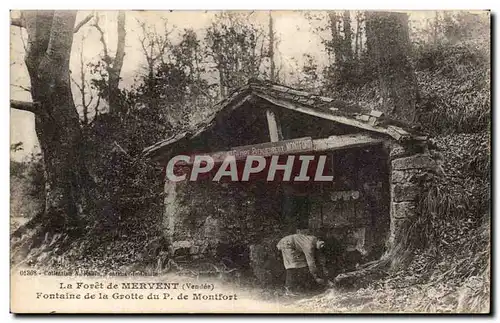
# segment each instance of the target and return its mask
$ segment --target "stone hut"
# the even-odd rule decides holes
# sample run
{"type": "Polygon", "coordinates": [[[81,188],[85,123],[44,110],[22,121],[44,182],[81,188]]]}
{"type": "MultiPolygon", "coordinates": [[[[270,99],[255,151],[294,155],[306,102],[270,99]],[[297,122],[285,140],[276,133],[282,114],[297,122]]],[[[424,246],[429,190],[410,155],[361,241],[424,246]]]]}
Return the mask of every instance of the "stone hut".
{"type": "Polygon", "coordinates": [[[429,154],[425,135],[370,108],[308,93],[270,82],[253,80],[213,107],[213,114],[200,125],[144,149],[144,155],[164,167],[173,156],[181,154],[206,154],[221,155],[250,150],[270,153],[265,158],[278,154],[280,159],[293,155],[326,156],[325,172],[333,177],[329,182],[310,181],[289,183],[282,181],[251,180],[246,182],[214,181],[209,179],[194,181],[165,181],[165,211],[163,228],[170,245],[171,256],[209,257],[217,255],[233,263],[259,263],[258,268],[273,268],[273,257],[265,255],[266,246],[275,246],[275,242],[296,227],[308,227],[316,234],[342,242],[347,250],[358,250],[369,259],[376,259],[391,250],[403,234],[401,228],[417,216],[416,208],[420,190],[418,176],[435,168],[435,163],[429,154]]]}

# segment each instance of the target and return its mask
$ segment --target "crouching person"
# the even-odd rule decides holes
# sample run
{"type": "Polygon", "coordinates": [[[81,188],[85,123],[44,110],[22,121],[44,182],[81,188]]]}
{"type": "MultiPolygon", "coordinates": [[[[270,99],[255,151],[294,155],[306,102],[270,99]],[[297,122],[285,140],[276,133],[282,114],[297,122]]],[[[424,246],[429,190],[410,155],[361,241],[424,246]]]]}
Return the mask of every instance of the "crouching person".
{"type": "Polygon", "coordinates": [[[297,293],[304,293],[320,291],[326,287],[325,274],[320,250],[324,247],[325,242],[310,234],[307,229],[299,229],[296,234],[286,236],[278,242],[277,247],[281,252],[283,257],[283,263],[286,270],[286,278],[285,287],[287,295],[293,295],[297,293]],[[321,265],[321,269],[318,269],[318,265],[321,265]]]}

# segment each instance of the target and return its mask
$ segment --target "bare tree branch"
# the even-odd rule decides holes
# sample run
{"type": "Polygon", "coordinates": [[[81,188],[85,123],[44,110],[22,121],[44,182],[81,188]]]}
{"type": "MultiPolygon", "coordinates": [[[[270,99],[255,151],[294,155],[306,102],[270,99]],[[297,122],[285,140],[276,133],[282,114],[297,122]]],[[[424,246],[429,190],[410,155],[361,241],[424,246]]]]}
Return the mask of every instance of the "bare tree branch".
{"type": "Polygon", "coordinates": [[[24,20],[21,16],[20,18],[12,18],[11,21],[11,25],[14,26],[20,27],[22,28],[26,27],[24,20]]]}
{"type": "Polygon", "coordinates": [[[94,110],[95,108],[95,112],[94,119],[98,116],[100,101],[101,98],[98,94],[97,99],[97,100],[94,110]]]}
{"type": "Polygon", "coordinates": [[[97,13],[95,20],[95,22],[91,25],[96,28],[100,34],[100,42],[102,43],[104,52],[104,55],[106,58],[109,57],[108,53],[108,49],[107,44],[105,40],[105,36],[104,32],[100,26],[99,25],[99,16],[97,13]]]}
{"type": "Polygon", "coordinates": [[[89,99],[88,103],[86,105],[87,110],[89,106],[90,106],[94,99],[94,95],[93,95],[92,91],[90,91],[89,96],[90,96],[89,99]]]}
{"type": "Polygon", "coordinates": [[[206,91],[202,89],[202,88],[195,84],[192,84],[197,90],[210,100],[210,102],[212,102],[214,98],[206,91]]]}
{"type": "Polygon", "coordinates": [[[148,27],[145,23],[138,20],[137,21],[142,30],[142,36],[138,37],[143,52],[147,62],[149,73],[151,74],[155,64],[160,60],[163,64],[166,50],[170,43],[169,36],[174,30],[168,30],[168,20],[164,19],[163,34],[159,35],[156,31],[156,29],[153,25],[153,32],[148,31],[148,27]]]}
{"type": "Polygon", "coordinates": [[[26,42],[23,36],[22,27],[19,27],[20,33],[20,38],[22,42],[24,50],[27,51],[28,49],[26,42]]]}
{"type": "Polygon", "coordinates": [[[31,89],[29,87],[25,87],[21,85],[13,84],[10,85],[21,89],[28,92],[31,92],[31,89]]]}
{"type": "Polygon", "coordinates": [[[118,141],[114,141],[115,146],[123,153],[128,156],[131,157],[127,152],[127,151],[120,146],[117,142],[118,141]]]}
{"type": "Polygon", "coordinates": [[[118,14],[117,31],[118,36],[117,47],[116,52],[113,64],[113,68],[116,69],[118,76],[120,75],[124,57],[125,55],[125,39],[126,35],[125,24],[125,12],[120,10],[118,14]]]}
{"type": "Polygon", "coordinates": [[[73,77],[72,75],[71,78],[70,76],[72,82],[76,85],[79,91],[82,91],[82,88],[76,81],[73,77]]]}
{"type": "Polygon", "coordinates": [[[138,20],[138,22],[143,32],[142,37],[139,37],[140,44],[146,59],[149,73],[152,74],[154,62],[155,62],[153,58],[150,54],[150,50],[152,51],[153,46],[154,46],[153,42],[149,39],[149,41],[148,38],[149,34],[147,31],[145,23],[138,20]],[[149,45],[148,43],[149,49],[146,45],[146,42],[148,39],[149,45]]]}
{"type": "MultiPolygon", "coordinates": [[[[71,80],[77,87],[80,93],[81,97],[81,104],[78,104],[82,107],[83,119],[83,124],[86,125],[88,124],[88,108],[90,104],[86,99],[88,89],[87,86],[88,83],[86,79],[85,62],[83,54],[84,43],[86,38],[85,34],[81,39],[80,53],[80,84],[71,76],[71,80]]],[[[91,98],[93,93],[90,93],[91,98]]]]}
{"type": "Polygon", "coordinates": [[[11,100],[10,103],[10,107],[14,109],[20,110],[27,111],[37,114],[41,112],[38,107],[39,107],[39,104],[31,102],[21,101],[15,100],[11,100]]]}
{"type": "MultiPolygon", "coordinates": [[[[81,21],[76,25],[73,32],[76,33],[80,30],[80,28],[90,21],[94,16],[94,12],[92,12],[92,13],[88,15],[81,21]]],[[[16,26],[21,28],[25,28],[26,26],[25,22],[22,16],[18,18],[12,18],[11,20],[11,24],[12,26],[16,26]]]]}
{"type": "Polygon", "coordinates": [[[80,29],[83,26],[91,20],[94,16],[94,12],[92,12],[92,13],[88,15],[81,21],[76,25],[74,29],[74,33],[77,33],[80,29]]]}

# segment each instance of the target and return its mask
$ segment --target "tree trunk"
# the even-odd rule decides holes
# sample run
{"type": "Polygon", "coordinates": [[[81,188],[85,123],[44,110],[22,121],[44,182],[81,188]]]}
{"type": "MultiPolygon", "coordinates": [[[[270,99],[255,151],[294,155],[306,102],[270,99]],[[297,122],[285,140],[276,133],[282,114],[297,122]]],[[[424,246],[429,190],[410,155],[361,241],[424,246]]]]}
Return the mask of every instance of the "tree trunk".
{"type": "Polygon", "coordinates": [[[274,38],[273,21],[271,11],[269,13],[269,51],[268,53],[270,61],[270,79],[273,83],[275,80],[275,72],[274,51],[274,38]]]}
{"type": "Polygon", "coordinates": [[[330,26],[330,30],[332,39],[331,45],[332,44],[331,52],[333,52],[334,56],[334,61],[337,65],[338,64],[342,62],[342,51],[340,47],[339,41],[340,35],[339,37],[337,26],[338,18],[335,12],[332,11],[328,14],[330,26]]]}
{"type": "Polygon", "coordinates": [[[356,25],[355,44],[355,58],[358,59],[360,58],[362,49],[361,46],[362,39],[361,34],[361,27],[362,19],[361,17],[362,13],[358,11],[356,14],[356,25]]]}
{"type": "Polygon", "coordinates": [[[439,22],[439,13],[440,12],[436,11],[433,25],[433,43],[436,44],[437,44],[438,40],[439,22]]]}
{"type": "Polygon", "coordinates": [[[383,101],[380,109],[388,115],[396,119],[410,124],[416,122],[416,113],[417,87],[416,79],[413,68],[408,57],[411,48],[410,46],[408,20],[407,14],[391,12],[366,12],[366,19],[367,51],[368,56],[372,59],[378,73],[379,85],[381,96],[383,101]]]}
{"type": "Polygon", "coordinates": [[[219,100],[222,100],[226,98],[227,96],[227,90],[226,83],[225,74],[221,66],[218,68],[219,76],[220,89],[219,94],[219,100]]]}
{"type": "Polygon", "coordinates": [[[350,11],[346,9],[343,13],[343,24],[344,38],[343,42],[344,46],[344,61],[347,62],[352,62],[353,58],[352,41],[352,33],[351,24],[350,11]]]}
{"type": "Polygon", "coordinates": [[[110,109],[110,113],[115,113],[121,109],[119,84],[121,71],[125,54],[124,47],[125,49],[125,38],[126,34],[125,27],[125,15],[124,11],[119,11],[118,15],[117,30],[118,37],[116,54],[108,70],[109,74],[109,99],[108,101],[110,109]]]}
{"type": "Polygon", "coordinates": [[[48,231],[61,231],[65,226],[76,223],[79,219],[88,197],[85,189],[89,183],[89,178],[82,153],[82,133],[79,122],[79,117],[72,96],[70,82],[69,62],[73,38],[73,30],[75,23],[76,12],[66,11],[39,11],[24,13],[28,38],[28,48],[25,59],[31,82],[31,92],[33,100],[39,105],[35,115],[35,128],[42,152],[45,167],[46,185],[45,226],[48,231]]]}
{"type": "Polygon", "coordinates": [[[100,42],[102,43],[104,55],[103,60],[106,65],[106,69],[109,78],[105,96],[103,97],[108,101],[109,107],[109,113],[113,115],[121,111],[120,94],[119,87],[120,75],[125,54],[125,39],[126,35],[125,26],[125,12],[119,10],[117,20],[117,44],[115,58],[111,57],[108,51],[108,45],[106,41],[105,33],[99,24],[99,15],[95,15],[95,21],[93,25],[96,28],[100,35],[100,42]]]}
{"type": "Polygon", "coordinates": [[[88,113],[89,113],[88,109],[92,101],[92,97],[91,95],[90,102],[87,102],[86,97],[87,92],[85,66],[86,66],[83,53],[84,43],[85,37],[82,37],[81,49],[80,52],[80,85],[79,85],[75,82],[74,82],[80,91],[82,108],[83,120],[83,124],[85,127],[88,126],[88,113]]]}

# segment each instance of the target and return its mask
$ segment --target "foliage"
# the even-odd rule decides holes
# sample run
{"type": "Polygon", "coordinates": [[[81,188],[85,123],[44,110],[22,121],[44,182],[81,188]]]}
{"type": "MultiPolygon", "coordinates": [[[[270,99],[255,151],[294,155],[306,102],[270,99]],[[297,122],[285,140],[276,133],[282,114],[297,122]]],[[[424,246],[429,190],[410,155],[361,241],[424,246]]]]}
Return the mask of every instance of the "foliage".
{"type": "Polygon", "coordinates": [[[463,313],[487,313],[490,309],[490,256],[491,250],[490,201],[490,169],[489,134],[484,132],[475,134],[456,134],[438,137],[433,139],[436,157],[441,163],[444,173],[443,177],[435,176],[423,179],[424,188],[419,205],[419,217],[412,227],[415,240],[420,241],[411,262],[405,267],[391,273],[385,278],[371,282],[368,286],[355,291],[334,289],[322,295],[297,302],[301,308],[316,311],[360,312],[463,313]]]}
{"type": "Polygon", "coordinates": [[[10,186],[11,196],[11,214],[13,221],[17,221],[17,217],[28,219],[43,211],[45,198],[45,186],[44,169],[41,154],[32,154],[21,162],[11,161],[10,168],[11,172],[10,176],[11,182],[10,186]]]}
{"type": "Polygon", "coordinates": [[[10,148],[11,152],[16,152],[22,150],[23,150],[23,143],[21,142],[16,142],[18,143],[14,143],[10,145],[10,148]]]}
{"type": "Polygon", "coordinates": [[[415,61],[420,92],[419,110],[420,114],[420,122],[428,132],[435,134],[466,133],[488,131],[490,124],[490,78],[489,47],[487,43],[478,44],[474,42],[464,43],[457,44],[429,45],[418,48],[415,61]]]}
{"type": "MultiPolygon", "coordinates": [[[[127,113],[124,109],[126,106],[126,94],[124,90],[118,89],[111,89],[110,84],[110,77],[109,79],[110,71],[109,64],[103,60],[99,60],[96,62],[89,62],[87,65],[89,69],[92,76],[90,82],[91,90],[97,92],[99,99],[106,100],[108,103],[108,112],[109,110],[109,100],[112,95],[116,98],[115,104],[117,109],[120,114],[127,113]]],[[[97,114],[99,106],[96,106],[97,114]]]]}
{"type": "MultiPolygon", "coordinates": [[[[208,106],[212,99],[208,82],[201,77],[205,70],[199,61],[200,44],[195,33],[191,30],[184,30],[179,43],[166,42],[162,57],[153,66],[152,70],[137,79],[133,88],[129,90],[121,90],[119,104],[114,110],[119,113],[102,113],[95,116],[91,122],[83,126],[85,141],[85,152],[90,173],[95,183],[93,189],[97,198],[94,209],[88,209],[87,234],[93,236],[99,236],[101,240],[89,239],[83,237],[73,240],[63,258],[58,256],[50,263],[54,266],[64,266],[70,257],[76,262],[82,253],[88,253],[89,267],[101,265],[108,256],[109,270],[142,259],[145,246],[162,234],[160,230],[163,212],[163,171],[141,157],[143,149],[169,136],[176,131],[188,126],[194,110],[204,106],[208,106]],[[130,240],[141,241],[132,247],[130,240]]],[[[106,63],[94,63],[91,84],[101,98],[107,98],[109,77],[106,63]]],[[[148,37],[161,37],[168,40],[168,32],[164,36],[150,35],[148,37]]]]}
{"type": "Polygon", "coordinates": [[[294,87],[299,88],[312,93],[316,93],[321,89],[323,82],[322,78],[322,74],[320,73],[319,68],[317,63],[311,55],[305,54],[303,58],[305,61],[302,67],[300,76],[295,84],[293,84],[294,87]]]}
{"type": "MultiPolygon", "coordinates": [[[[410,36],[413,44],[409,57],[415,69],[419,91],[417,101],[417,123],[432,135],[486,131],[490,125],[490,54],[489,21],[486,15],[463,12],[445,13],[436,13],[436,17],[430,20],[424,28],[414,28],[410,36]]],[[[322,17],[309,16],[311,23],[316,24],[319,19],[323,24],[315,28],[319,32],[329,32],[329,37],[323,39],[325,50],[329,55],[329,62],[323,71],[314,69],[314,63],[306,59],[302,71],[301,87],[314,89],[319,93],[362,104],[369,107],[383,111],[380,105],[383,101],[377,74],[377,63],[372,55],[368,55],[368,40],[364,41],[365,35],[365,20],[362,11],[354,15],[332,12],[322,17]],[[355,27],[358,41],[352,42],[352,31],[355,27]],[[344,54],[351,52],[353,45],[356,55],[344,54]],[[316,85],[317,80],[321,81],[323,85],[316,85]]]]}
{"type": "Polygon", "coordinates": [[[490,309],[490,273],[488,267],[477,275],[471,276],[463,281],[440,280],[432,281],[426,284],[419,284],[415,279],[415,274],[406,272],[400,276],[405,280],[396,285],[392,282],[394,276],[375,285],[353,291],[345,291],[332,289],[323,294],[296,302],[294,306],[310,312],[330,312],[334,311],[340,313],[476,313],[488,313],[490,309]]]}
{"type": "MultiPolygon", "coordinates": [[[[133,88],[129,90],[122,90],[120,113],[115,115],[105,114],[99,115],[85,129],[88,157],[91,162],[91,172],[97,184],[100,208],[104,210],[102,218],[97,220],[97,227],[104,228],[114,227],[129,233],[135,230],[147,230],[158,231],[158,224],[161,219],[163,190],[162,171],[141,158],[142,150],[188,125],[193,110],[208,105],[211,100],[210,88],[207,81],[202,78],[203,68],[200,63],[200,43],[195,33],[191,30],[184,30],[179,43],[175,44],[169,41],[170,31],[166,30],[164,35],[150,33],[146,35],[149,39],[161,40],[164,45],[161,50],[162,56],[155,61],[148,73],[138,78],[133,88]]],[[[100,75],[92,81],[101,95],[105,95],[107,79],[105,75],[100,75]]]]}
{"type": "MultiPolygon", "coordinates": [[[[367,288],[355,292],[335,291],[303,302],[304,308],[345,311],[436,312],[483,312],[489,310],[490,201],[490,164],[491,160],[490,143],[490,70],[489,23],[483,16],[462,12],[438,14],[423,30],[417,30],[412,34],[413,48],[409,55],[415,69],[419,92],[417,107],[418,121],[423,129],[433,135],[433,154],[441,164],[444,175],[422,178],[423,191],[419,205],[419,218],[407,230],[416,254],[407,268],[402,268],[367,288]]],[[[377,83],[375,66],[372,58],[363,51],[355,68],[350,70],[356,77],[341,77],[337,60],[332,59],[324,72],[325,78],[322,93],[328,95],[333,93],[346,100],[352,100],[369,107],[377,108],[381,98],[377,83]]],[[[325,45],[330,53],[341,45],[330,42],[325,45]]]]}
{"type": "Polygon", "coordinates": [[[207,30],[205,38],[207,45],[207,56],[210,57],[215,64],[216,70],[219,74],[219,79],[221,91],[221,97],[225,97],[232,90],[245,84],[248,79],[257,77],[260,73],[261,66],[266,55],[264,52],[264,38],[262,30],[235,14],[231,13],[219,13],[212,24],[207,30]]]}

